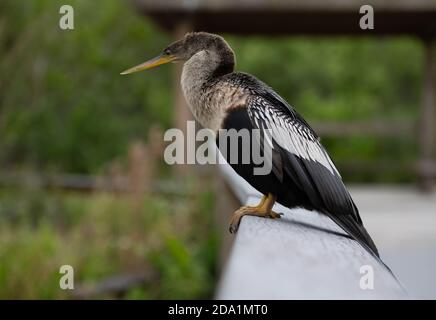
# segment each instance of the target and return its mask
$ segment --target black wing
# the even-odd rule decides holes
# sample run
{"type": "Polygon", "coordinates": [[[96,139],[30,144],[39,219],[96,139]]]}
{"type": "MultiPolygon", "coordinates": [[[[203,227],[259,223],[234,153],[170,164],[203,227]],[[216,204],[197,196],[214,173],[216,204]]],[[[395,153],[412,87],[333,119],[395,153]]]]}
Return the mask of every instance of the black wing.
{"type": "Polygon", "coordinates": [[[314,208],[326,214],[351,236],[373,254],[379,257],[378,251],[373,241],[364,227],[357,208],[343,183],[341,176],[315,133],[301,116],[280,97],[274,91],[263,90],[259,92],[253,92],[247,101],[248,113],[254,127],[262,130],[271,139],[266,139],[272,147],[273,154],[272,161],[273,171],[279,179],[285,174],[303,191],[307,194],[314,208]]]}

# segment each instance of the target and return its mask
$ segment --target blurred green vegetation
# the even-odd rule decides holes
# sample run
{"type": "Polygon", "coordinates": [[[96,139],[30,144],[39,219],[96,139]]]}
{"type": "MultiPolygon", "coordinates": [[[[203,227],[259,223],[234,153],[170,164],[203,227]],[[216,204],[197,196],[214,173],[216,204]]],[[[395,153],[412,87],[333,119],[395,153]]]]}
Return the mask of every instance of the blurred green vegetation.
{"type": "MultiPolygon", "coordinates": [[[[172,72],[170,65],[127,77],[119,77],[119,72],[157,54],[172,39],[154,27],[150,22],[134,13],[126,0],[69,0],[75,11],[75,31],[63,31],[58,28],[59,8],[65,1],[47,0],[0,0],[0,172],[29,169],[45,172],[101,173],[114,158],[124,158],[131,140],[146,141],[149,128],[156,123],[165,128],[171,127],[173,117],[172,72]]],[[[127,195],[116,196],[102,193],[76,194],[25,189],[0,189],[0,298],[67,298],[67,292],[58,289],[59,265],[66,264],[74,265],[76,283],[93,284],[109,276],[148,269],[158,274],[155,280],[127,293],[127,298],[195,298],[210,297],[216,280],[215,261],[217,254],[217,239],[210,216],[203,213],[212,211],[213,199],[210,191],[193,192],[196,196],[182,196],[176,199],[166,195],[146,195],[140,214],[135,214],[127,195]]],[[[270,85],[310,121],[359,121],[375,119],[417,121],[420,96],[423,48],[418,40],[407,38],[270,38],[225,36],[237,54],[238,69],[255,75],[270,85]]],[[[416,158],[416,144],[413,137],[381,139],[377,137],[355,136],[323,139],[337,164],[348,159],[379,162],[412,163],[416,158]]],[[[376,175],[359,172],[344,174],[345,181],[411,181],[413,175],[403,171],[376,175]]]]}
{"type": "MultiPolygon", "coordinates": [[[[59,266],[68,264],[74,267],[75,291],[84,286],[91,287],[111,277],[129,274],[151,274],[145,284],[136,286],[127,292],[124,298],[139,299],[178,299],[211,298],[216,277],[216,262],[218,238],[212,227],[213,221],[205,212],[211,212],[213,201],[211,191],[194,192],[196,187],[188,184],[185,189],[193,195],[172,198],[160,195],[149,195],[144,198],[144,204],[139,213],[134,210],[128,195],[115,196],[110,194],[96,193],[85,195],[42,191],[35,188],[0,191],[0,299],[47,299],[70,298],[74,292],[59,289],[59,266]]],[[[113,294],[101,294],[90,298],[114,298],[113,294]]]]}
{"type": "MultiPolygon", "coordinates": [[[[422,45],[418,39],[404,38],[326,38],[310,39],[301,37],[286,40],[279,38],[266,40],[262,38],[254,38],[246,39],[232,38],[231,42],[238,56],[238,67],[256,75],[269,84],[305,117],[309,122],[362,122],[381,121],[388,124],[394,121],[416,123],[419,116],[423,55],[422,45]]],[[[417,136],[402,135],[402,127],[398,126],[397,137],[385,137],[361,135],[323,138],[323,142],[341,170],[342,163],[351,161],[388,164],[412,164],[417,158],[417,136]]],[[[342,173],[345,181],[370,182],[413,182],[414,176],[412,172],[394,170],[378,174],[348,170],[342,173]]]]}
{"type": "Polygon", "coordinates": [[[164,68],[151,72],[147,77],[139,76],[127,78],[119,76],[121,70],[158,52],[169,40],[138,17],[124,1],[94,1],[78,0],[69,2],[75,9],[75,31],[63,31],[58,26],[60,1],[46,0],[39,1],[5,0],[0,3],[1,32],[0,37],[0,134],[2,138],[0,142],[0,163],[5,167],[29,165],[45,169],[90,173],[97,170],[105,161],[125,152],[127,144],[132,138],[144,139],[151,123],[161,123],[168,127],[171,122],[170,68],[164,68]]]}

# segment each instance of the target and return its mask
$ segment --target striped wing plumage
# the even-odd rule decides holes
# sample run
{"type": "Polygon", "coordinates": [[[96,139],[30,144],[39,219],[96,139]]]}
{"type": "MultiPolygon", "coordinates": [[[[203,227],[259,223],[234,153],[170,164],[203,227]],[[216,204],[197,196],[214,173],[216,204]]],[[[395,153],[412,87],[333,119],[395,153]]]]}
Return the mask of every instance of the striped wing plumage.
{"type": "Polygon", "coordinates": [[[248,113],[253,126],[261,130],[265,139],[272,148],[273,171],[280,180],[286,175],[307,195],[315,208],[326,214],[355,239],[376,256],[378,256],[377,248],[369,235],[363,226],[358,210],[343,183],[340,174],[314,131],[301,116],[280,97],[274,91],[253,93],[247,101],[248,113]]]}
{"type": "Polygon", "coordinates": [[[303,159],[316,162],[322,165],[334,175],[341,178],[340,174],[314,132],[305,124],[300,121],[295,115],[291,116],[287,113],[279,109],[275,108],[271,104],[261,97],[253,97],[248,110],[249,114],[254,121],[257,128],[269,129],[275,142],[283,149],[303,159]]]}

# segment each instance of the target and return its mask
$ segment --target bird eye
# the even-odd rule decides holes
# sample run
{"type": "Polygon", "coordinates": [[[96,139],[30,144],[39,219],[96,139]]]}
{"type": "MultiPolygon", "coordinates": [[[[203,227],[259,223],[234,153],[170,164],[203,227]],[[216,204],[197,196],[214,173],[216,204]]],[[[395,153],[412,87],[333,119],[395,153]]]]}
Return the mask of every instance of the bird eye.
{"type": "Polygon", "coordinates": [[[163,51],[165,55],[170,55],[171,53],[171,52],[168,48],[163,51]]]}

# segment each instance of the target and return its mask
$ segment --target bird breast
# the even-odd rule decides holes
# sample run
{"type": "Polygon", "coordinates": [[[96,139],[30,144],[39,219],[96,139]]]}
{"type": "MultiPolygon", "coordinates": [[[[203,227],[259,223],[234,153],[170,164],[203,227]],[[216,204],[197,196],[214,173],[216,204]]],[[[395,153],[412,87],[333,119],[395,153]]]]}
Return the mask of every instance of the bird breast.
{"type": "Polygon", "coordinates": [[[200,84],[199,83],[188,85],[184,82],[182,76],[182,86],[186,100],[195,118],[203,127],[208,128],[215,132],[219,130],[224,119],[228,112],[235,108],[246,106],[245,103],[249,93],[241,87],[232,84],[224,80],[206,80],[200,84]]]}
{"type": "Polygon", "coordinates": [[[215,132],[219,129],[224,118],[229,109],[241,106],[246,100],[248,93],[242,87],[227,80],[229,76],[214,77],[214,73],[220,65],[220,60],[215,53],[207,51],[201,51],[193,56],[184,64],[181,79],[181,84],[184,95],[189,107],[197,121],[204,127],[212,130],[215,132]]]}

